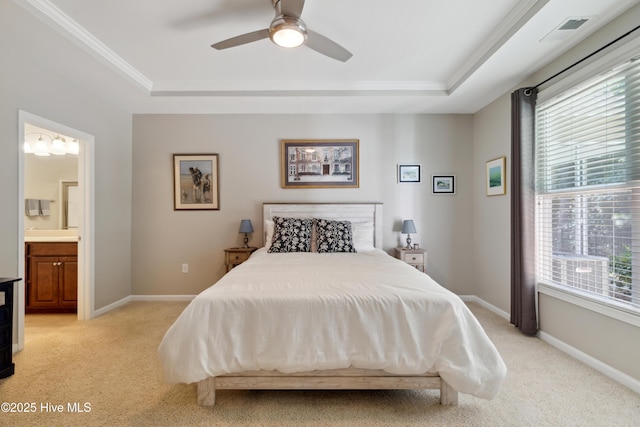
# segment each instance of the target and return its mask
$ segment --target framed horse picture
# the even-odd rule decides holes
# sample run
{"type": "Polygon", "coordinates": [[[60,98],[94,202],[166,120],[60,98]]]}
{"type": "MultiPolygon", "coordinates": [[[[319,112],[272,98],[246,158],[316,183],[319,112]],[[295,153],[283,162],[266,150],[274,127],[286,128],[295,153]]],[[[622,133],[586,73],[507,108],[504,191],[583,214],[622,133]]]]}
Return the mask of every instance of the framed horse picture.
{"type": "Polygon", "coordinates": [[[173,161],[174,191],[174,210],[219,210],[219,154],[173,154],[173,161]]]}

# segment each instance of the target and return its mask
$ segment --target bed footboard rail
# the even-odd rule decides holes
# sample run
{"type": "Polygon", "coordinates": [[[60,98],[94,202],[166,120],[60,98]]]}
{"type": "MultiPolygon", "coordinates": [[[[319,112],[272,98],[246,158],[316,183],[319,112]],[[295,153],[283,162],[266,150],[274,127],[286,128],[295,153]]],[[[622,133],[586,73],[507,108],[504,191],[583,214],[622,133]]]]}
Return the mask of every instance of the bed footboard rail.
{"type": "Polygon", "coordinates": [[[444,380],[436,374],[430,374],[414,376],[402,376],[394,375],[381,371],[370,371],[358,369],[345,369],[347,370],[319,371],[291,374],[284,374],[272,371],[264,371],[246,372],[213,377],[198,382],[198,403],[203,406],[214,406],[216,389],[293,389],[299,390],[363,389],[440,389],[440,404],[445,405],[458,405],[458,392],[444,380]]]}

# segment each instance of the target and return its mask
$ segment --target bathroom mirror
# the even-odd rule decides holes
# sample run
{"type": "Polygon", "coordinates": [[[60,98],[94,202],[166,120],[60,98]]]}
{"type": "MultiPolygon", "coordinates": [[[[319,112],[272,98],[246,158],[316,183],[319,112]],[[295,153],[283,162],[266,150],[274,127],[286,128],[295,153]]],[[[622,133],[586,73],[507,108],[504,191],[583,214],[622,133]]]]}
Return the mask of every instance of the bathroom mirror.
{"type": "Polygon", "coordinates": [[[61,228],[64,229],[73,229],[79,227],[79,198],[78,185],[77,181],[62,181],[61,186],[62,203],[61,228]]]}

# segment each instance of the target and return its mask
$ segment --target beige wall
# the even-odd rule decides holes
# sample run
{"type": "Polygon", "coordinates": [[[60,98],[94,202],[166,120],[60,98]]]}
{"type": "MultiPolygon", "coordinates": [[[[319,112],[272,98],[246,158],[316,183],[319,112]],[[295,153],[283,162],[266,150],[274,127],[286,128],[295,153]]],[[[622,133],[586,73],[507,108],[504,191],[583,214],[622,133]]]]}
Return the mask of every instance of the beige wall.
{"type": "MultiPolygon", "coordinates": [[[[551,296],[539,294],[539,323],[541,331],[635,379],[640,380],[640,328],[557,299],[551,296]]],[[[505,311],[509,312],[510,285],[509,224],[509,197],[493,198],[482,197],[477,188],[474,194],[474,256],[477,285],[476,290],[479,297],[505,311]]],[[[510,158],[510,95],[506,94],[474,115],[474,175],[477,183],[484,177],[484,161],[504,153],[510,158]]],[[[630,10],[617,20],[518,86],[523,87],[536,84],[604,45],[637,25],[640,20],[640,5],[630,10]]],[[[510,160],[507,167],[510,174],[510,160]]],[[[508,181],[508,195],[511,190],[508,181]]]]}
{"type": "Polygon", "coordinates": [[[0,111],[0,168],[3,172],[3,183],[0,187],[0,224],[0,276],[24,276],[18,269],[18,235],[23,232],[18,229],[18,152],[20,138],[18,134],[18,109],[22,110],[95,136],[95,308],[101,308],[131,294],[130,247],[131,221],[131,114],[95,94],[94,88],[101,84],[115,84],[128,88],[129,84],[60,35],[10,1],[0,1],[0,8],[0,111]]]}
{"type": "Polygon", "coordinates": [[[472,250],[469,244],[472,234],[471,194],[473,186],[472,165],[472,117],[467,115],[212,115],[135,115],[133,122],[133,230],[132,234],[133,264],[133,295],[195,294],[215,282],[224,272],[223,248],[240,245],[241,239],[238,230],[240,219],[250,218],[256,230],[250,244],[261,245],[261,203],[282,201],[313,202],[377,201],[384,203],[384,243],[388,251],[401,243],[400,224],[403,219],[414,218],[418,233],[412,239],[428,250],[429,273],[444,286],[461,294],[474,294],[472,250]],[[280,139],[353,138],[360,140],[360,186],[356,189],[282,189],[280,185],[280,139]],[[172,195],[172,153],[220,153],[220,211],[174,211],[172,195]],[[435,173],[455,173],[458,177],[458,194],[454,196],[431,195],[430,176],[435,173]],[[421,163],[423,168],[423,182],[419,184],[397,184],[396,167],[397,163],[421,163]],[[181,263],[189,263],[189,274],[181,273],[181,263]]]}
{"type": "Polygon", "coordinates": [[[473,194],[473,208],[474,212],[473,225],[474,276],[476,280],[475,295],[507,313],[510,309],[510,196],[511,192],[510,113],[510,97],[505,95],[474,115],[474,124],[473,137],[474,141],[473,158],[474,189],[473,194]],[[506,195],[494,196],[486,196],[486,162],[502,156],[506,157],[506,195]]]}

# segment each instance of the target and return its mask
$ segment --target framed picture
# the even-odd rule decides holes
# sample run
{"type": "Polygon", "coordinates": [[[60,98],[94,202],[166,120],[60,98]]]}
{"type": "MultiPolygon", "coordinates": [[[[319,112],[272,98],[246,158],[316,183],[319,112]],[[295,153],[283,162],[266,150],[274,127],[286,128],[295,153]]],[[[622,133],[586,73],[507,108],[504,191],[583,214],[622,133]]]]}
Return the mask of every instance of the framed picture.
{"type": "Polygon", "coordinates": [[[281,174],[283,188],[357,188],[359,184],[359,140],[281,140],[282,167],[281,174]]]}
{"type": "Polygon", "coordinates": [[[455,175],[432,175],[432,194],[455,194],[456,179],[455,175]]]}
{"type": "Polygon", "coordinates": [[[173,161],[174,191],[174,210],[219,210],[219,154],[173,154],[173,161]]]}
{"type": "Polygon", "coordinates": [[[487,196],[502,195],[506,194],[506,157],[501,157],[486,162],[486,192],[487,196]]]}
{"type": "Polygon", "coordinates": [[[408,182],[413,183],[417,183],[421,182],[421,165],[409,164],[398,164],[398,183],[406,183],[408,182]]]}

